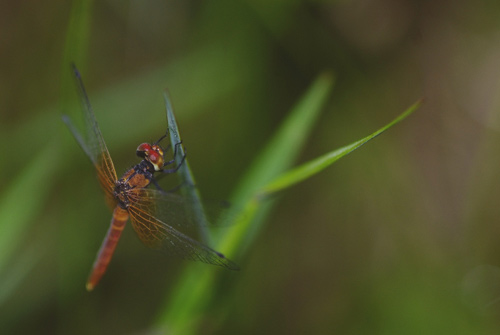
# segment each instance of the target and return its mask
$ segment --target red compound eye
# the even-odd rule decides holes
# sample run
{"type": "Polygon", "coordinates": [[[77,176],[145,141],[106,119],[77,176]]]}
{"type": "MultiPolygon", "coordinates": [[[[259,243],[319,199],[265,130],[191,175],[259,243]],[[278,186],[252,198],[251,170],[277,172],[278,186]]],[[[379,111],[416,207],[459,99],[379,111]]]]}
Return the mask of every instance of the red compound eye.
{"type": "Polygon", "coordinates": [[[151,145],[147,143],[144,143],[140,145],[138,150],[146,151],[150,151],[151,149],[151,145]]]}
{"type": "Polygon", "coordinates": [[[152,150],[149,154],[149,161],[154,164],[156,164],[158,161],[159,157],[158,153],[157,153],[153,151],[152,150]]]}
{"type": "Polygon", "coordinates": [[[143,143],[139,145],[136,151],[136,155],[142,158],[146,158],[148,156],[152,149],[150,144],[146,143],[143,143]]]}
{"type": "Polygon", "coordinates": [[[149,162],[153,165],[155,171],[160,171],[163,167],[164,162],[163,159],[163,150],[157,145],[153,145],[146,143],[142,143],[144,144],[139,145],[136,152],[137,156],[138,156],[149,162]]]}

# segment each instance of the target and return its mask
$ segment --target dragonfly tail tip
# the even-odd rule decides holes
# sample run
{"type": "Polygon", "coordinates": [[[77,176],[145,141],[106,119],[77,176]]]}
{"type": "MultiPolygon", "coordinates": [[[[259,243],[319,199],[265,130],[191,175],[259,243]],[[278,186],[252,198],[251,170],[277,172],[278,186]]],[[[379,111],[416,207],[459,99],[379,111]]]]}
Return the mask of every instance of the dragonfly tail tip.
{"type": "Polygon", "coordinates": [[[87,283],[86,286],[87,291],[90,292],[94,289],[94,285],[91,283],[87,283]]]}

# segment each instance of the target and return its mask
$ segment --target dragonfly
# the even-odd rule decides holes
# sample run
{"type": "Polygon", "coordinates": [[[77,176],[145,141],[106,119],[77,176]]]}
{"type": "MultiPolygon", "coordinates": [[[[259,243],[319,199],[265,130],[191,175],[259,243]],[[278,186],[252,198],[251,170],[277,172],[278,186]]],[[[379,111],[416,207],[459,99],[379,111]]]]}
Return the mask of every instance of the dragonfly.
{"type": "Polygon", "coordinates": [[[184,162],[185,153],[177,167],[167,168],[174,164],[180,142],[175,144],[173,150],[174,159],[168,161],[165,155],[171,146],[164,148],[159,144],[167,135],[169,130],[157,141],[153,143],[143,143],[138,146],[135,154],[142,160],[118,178],[110,155],[100,130],[84,86],[80,73],[76,67],[72,65],[74,76],[76,80],[79,95],[82,102],[85,122],[85,137],[80,133],[67,115],[62,116],[64,121],[80,146],[92,162],[96,170],[99,182],[105,194],[107,204],[113,211],[110,226],[99,250],[86,285],[87,291],[92,291],[99,282],[107,269],[126,223],[130,219],[132,226],[140,240],[147,246],[153,249],[176,255],[187,260],[200,261],[208,264],[220,266],[230,270],[239,270],[238,266],[219,252],[201,243],[182,233],[172,226],[178,227],[183,225],[183,218],[174,214],[185,210],[187,201],[180,195],[164,191],[157,182],[156,174],[168,174],[175,173],[184,162]],[[152,183],[157,189],[148,188],[152,183]]]}

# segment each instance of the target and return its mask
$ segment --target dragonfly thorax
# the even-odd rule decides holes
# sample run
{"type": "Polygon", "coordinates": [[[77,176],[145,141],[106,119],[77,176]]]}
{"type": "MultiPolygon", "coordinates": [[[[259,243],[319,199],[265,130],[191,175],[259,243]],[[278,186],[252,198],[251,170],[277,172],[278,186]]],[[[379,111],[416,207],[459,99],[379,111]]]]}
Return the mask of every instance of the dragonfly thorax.
{"type": "Polygon", "coordinates": [[[132,168],[126,172],[124,174],[120,179],[116,181],[115,186],[113,193],[114,197],[117,199],[118,203],[121,208],[126,209],[134,202],[136,189],[137,190],[145,188],[150,184],[153,177],[153,172],[150,171],[152,165],[144,159],[143,161],[132,168]]]}
{"type": "Polygon", "coordinates": [[[159,145],[154,144],[152,145],[148,143],[143,143],[139,145],[136,151],[137,156],[142,158],[153,166],[154,171],[161,171],[164,165],[163,150],[159,145]]]}
{"type": "Polygon", "coordinates": [[[114,192],[113,191],[114,197],[118,200],[118,204],[121,208],[125,209],[129,207],[130,203],[129,197],[128,196],[128,192],[131,188],[131,185],[122,178],[116,182],[114,192]]]}

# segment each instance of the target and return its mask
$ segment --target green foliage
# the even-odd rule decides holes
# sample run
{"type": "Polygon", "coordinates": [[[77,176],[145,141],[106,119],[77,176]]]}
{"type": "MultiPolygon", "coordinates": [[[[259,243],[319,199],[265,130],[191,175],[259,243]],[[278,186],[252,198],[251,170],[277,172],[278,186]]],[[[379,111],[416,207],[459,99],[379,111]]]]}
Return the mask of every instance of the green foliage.
{"type": "Polygon", "coordinates": [[[261,192],[261,196],[267,196],[273,193],[283,190],[314,175],[330,165],[339,159],[355,150],[382,133],[411,114],[420,106],[420,102],[417,102],[401,115],[385,126],[375,132],[364,138],[351,144],[335,150],[293,169],[288,171],[266,185],[261,192]]]}
{"type": "Polygon", "coordinates": [[[14,264],[13,260],[17,253],[21,253],[21,246],[28,244],[29,239],[28,232],[33,228],[47,203],[53,186],[51,182],[54,176],[59,170],[59,153],[54,142],[48,144],[44,150],[27,162],[24,168],[16,178],[11,180],[11,184],[0,199],[0,255],[0,307],[6,298],[15,291],[16,287],[30,272],[39,256],[33,250],[23,255],[22,259],[14,264]],[[30,190],[36,190],[36,192],[31,192],[27,195],[30,190]]]}
{"type": "MultiPolygon", "coordinates": [[[[330,75],[322,75],[316,81],[292,112],[276,134],[250,168],[246,176],[238,187],[232,200],[234,211],[228,217],[234,217],[236,222],[230,230],[218,235],[214,236],[215,243],[214,248],[221,251],[231,257],[241,254],[254,238],[264,221],[264,217],[270,208],[267,204],[256,203],[255,193],[260,187],[289,167],[297,156],[302,148],[327,97],[332,85],[332,79],[330,75]]],[[[217,269],[203,268],[192,265],[184,273],[173,290],[174,296],[169,299],[164,313],[160,314],[160,323],[176,332],[189,332],[187,328],[196,326],[192,320],[207,307],[213,297],[213,287],[217,279],[217,269]]]]}
{"type": "MultiPolygon", "coordinates": [[[[287,171],[304,146],[308,136],[330,92],[333,82],[331,75],[325,74],[320,76],[286,119],[276,134],[250,168],[234,195],[234,211],[230,217],[236,217],[235,223],[230,230],[215,235],[215,248],[231,256],[238,255],[238,259],[243,259],[244,253],[256,237],[270,211],[272,204],[266,197],[273,193],[289,187],[316,174],[342,157],[352,152],[405,118],[420,106],[419,101],[391,122],[367,137],[325,155],[292,170],[287,171]]],[[[208,307],[215,298],[214,291],[220,278],[220,273],[216,273],[217,269],[202,268],[192,265],[187,268],[172,291],[174,295],[169,298],[164,312],[160,314],[159,323],[176,334],[198,333],[196,321],[202,313],[207,313],[208,307]]]]}
{"type": "Polygon", "coordinates": [[[498,5],[446,2],[436,16],[398,2],[354,7],[348,2],[311,1],[103,2],[76,0],[54,8],[43,3],[5,2],[0,15],[7,38],[3,40],[0,113],[0,142],[2,146],[0,189],[0,334],[102,334],[155,332],[223,334],[245,333],[384,334],[498,334],[498,249],[499,145],[495,72],[496,43],[487,43],[498,29],[498,5]],[[99,125],[119,175],[138,162],[134,152],[138,143],[154,141],[165,133],[165,104],[172,143],[182,140],[189,157],[178,173],[186,183],[198,186],[180,188],[191,201],[200,225],[200,238],[240,266],[239,273],[155,253],[141,245],[130,226],[125,229],[107,273],[92,295],[85,292],[85,280],[111,219],[92,167],[61,120],[62,113],[75,120],[80,108],[69,64],[73,63],[81,70],[99,125]],[[362,139],[420,96],[426,96],[425,108],[331,170],[326,168],[396,124],[420,106],[418,102],[385,127],[362,139]],[[231,205],[224,217],[207,231],[199,193],[208,199],[227,199],[231,205]],[[171,93],[175,116],[169,99],[161,99],[165,88],[171,93]],[[414,39],[421,26],[434,28],[414,39]],[[474,267],[488,263],[477,279],[474,267]]]}

